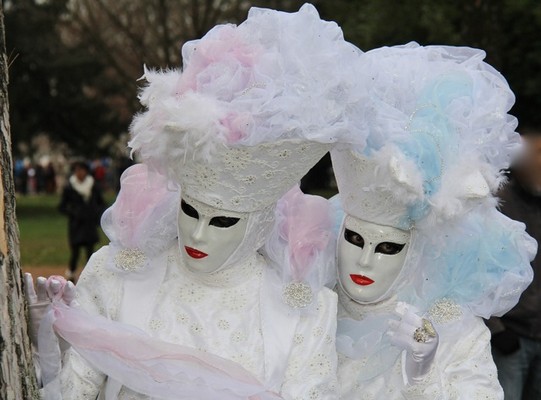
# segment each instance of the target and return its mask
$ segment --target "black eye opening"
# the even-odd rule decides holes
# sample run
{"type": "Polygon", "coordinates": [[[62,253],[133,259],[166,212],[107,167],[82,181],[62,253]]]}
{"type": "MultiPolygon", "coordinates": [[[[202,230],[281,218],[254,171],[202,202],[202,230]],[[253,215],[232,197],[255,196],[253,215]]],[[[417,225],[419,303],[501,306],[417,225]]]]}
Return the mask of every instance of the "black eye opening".
{"type": "Polygon", "coordinates": [[[377,253],[379,253],[387,255],[395,255],[401,252],[402,250],[405,246],[405,244],[401,244],[390,242],[382,242],[377,245],[375,251],[377,253]]]}
{"type": "Polygon", "coordinates": [[[353,231],[346,228],[344,232],[344,236],[345,240],[352,244],[361,248],[363,248],[365,244],[364,239],[361,235],[356,232],[353,231]]]}
{"type": "Polygon", "coordinates": [[[215,226],[221,228],[227,228],[232,226],[236,224],[240,219],[240,218],[221,216],[217,216],[219,217],[214,217],[210,220],[209,225],[215,226]]]}
{"type": "Polygon", "coordinates": [[[188,216],[197,219],[199,219],[199,215],[196,209],[184,201],[184,199],[182,199],[181,202],[181,208],[184,213],[188,216]]]}

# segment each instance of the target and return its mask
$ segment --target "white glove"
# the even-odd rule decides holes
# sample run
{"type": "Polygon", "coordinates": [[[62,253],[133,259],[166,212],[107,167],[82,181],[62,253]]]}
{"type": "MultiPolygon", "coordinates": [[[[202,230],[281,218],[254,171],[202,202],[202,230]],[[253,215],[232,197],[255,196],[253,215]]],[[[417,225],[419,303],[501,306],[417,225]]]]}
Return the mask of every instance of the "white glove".
{"type": "Polygon", "coordinates": [[[38,341],[38,332],[41,321],[53,299],[60,299],[68,305],[74,304],[75,294],[75,285],[71,282],[66,281],[63,277],[57,276],[52,276],[48,279],[41,277],[37,278],[36,286],[37,290],[34,289],[33,278],[31,273],[25,273],[25,290],[30,312],[30,336],[31,342],[37,349],[38,341]]]}
{"type": "Polygon", "coordinates": [[[395,310],[395,314],[399,317],[399,320],[391,320],[389,323],[389,330],[387,333],[392,344],[406,351],[404,369],[406,384],[415,384],[420,382],[429,372],[433,363],[439,342],[439,338],[437,333],[433,326],[429,321],[418,316],[414,307],[405,303],[399,302],[395,310]]]}

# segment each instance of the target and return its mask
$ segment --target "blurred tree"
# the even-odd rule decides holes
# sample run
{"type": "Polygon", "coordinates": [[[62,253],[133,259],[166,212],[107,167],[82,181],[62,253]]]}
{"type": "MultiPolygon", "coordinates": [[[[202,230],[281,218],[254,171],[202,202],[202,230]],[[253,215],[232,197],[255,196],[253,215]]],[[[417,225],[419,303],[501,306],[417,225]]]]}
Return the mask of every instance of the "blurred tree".
{"type": "Polygon", "coordinates": [[[137,80],[143,73],[143,65],[159,68],[172,68],[180,65],[180,48],[185,41],[201,37],[216,24],[226,22],[239,22],[244,20],[250,6],[258,4],[284,10],[297,9],[303,1],[295,0],[251,1],[239,0],[6,0],[6,29],[11,72],[12,123],[16,146],[21,141],[28,142],[39,133],[46,133],[55,141],[66,143],[76,154],[92,156],[127,129],[133,115],[140,107],[137,98],[137,80]]]}
{"type": "Polygon", "coordinates": [[[97,152],[97,139],[108,132],[118,133],[119,128],[114,115],[103,103],[97,82],[103,75],[103,64],[86,51],[84,42],[79,42],[75,45],[62,40],[60,27],[68,16],[67,0],[19,0],[5,2],[7,47],[9,58],[11,79],[10,84],[12,130],[14,134],[14,149],[16,153],[20,142],[28,143],[38,134],[47,134],[54,140],[65,143],[76,153],[89,156],[97,152]]]}
{"type": "Polygon", "coordinates": [[[541,87],[541,19],[541,3],[537,0],[503,0],[499,1],[483,0],[407,0],[398,2],[393,0],[337,0],[330,2],[320,0],[315,3],[324,18],[336,20],[342,27],[347,39],[365,51],[378,47],[395,45],[415,41],[423,45],[438,44],[465,46],[481,48],[487,52],[487,61],[502,73],[508,80],[517,97],[517,102],[512,113],[518,117],[521,124],[520,129],[540,128],[541,124],[541,99],[538,94],[541,87]]]}
{"type": "MultiPolygon", "coordinates": [[[[181,65],[180,49],[183,43],[202,36],[214,25],[225,22],[237,23],[245,19],[248,9],[253,5],[289,11],[299,9],[301,0],[5,0],[7,37],[11,68],[12,119],[15,142],[28,139],[39,133],[48,133],[54,139],[65,142],[77,152],[89,154],[111,142],[121,131],[125,132],[133,115],[140,107],[136,97],[139,77],[143,74],[143,67],[170,68],[181,65]]],[[[505,75],[517,95],[517,104],[512,112],[520,118],[521,128],[541,125],[540,100],[537,92],[541,82],[539,71],[541,66],[541,3],[537,0],[456,0],[452,2],[444,0],[333,0],[313,0],[323,18],[337,21],[343,28],[346,38],[364,50],[386,45],[402,44],[414,40],[422,44],[466,45],[486,49],[488,61],[505,75]]]]}
{"type": "Polygon", "coordinates": [[[500,40],[500,51],[501,72],[508,80],[517,97],[516,105],[513,110],[514,114],[519,118],[520,129],[541,129],[541,94],[541,2],[534,0],[506,0],[502,6],[499,24],[501,33],[497,39],[500,40]]]}
{"type": "Polygon", "coordinates": [[[119,83],[121,89],[118,93],[120,98],[115,99],[120,103],[124,100],[124,117],[131,119],[132,113],[139,109],[136,93],[137,88],[136,81],[143,73],[143,64],[151,68],[171,68],[179,66],[181,62],[181,47],[186,41],[201,38],[215,25],[221,23],[239,23],[245,19],[249,8],[258,5],[284,10],[298,9],[303,1],[285,0],[263,1],[228,0],[76,0],[70,3],[70,23],[68,28],[69,36],[86,43],[88,51],[96,58],[101,60],[107,65],[110,78],[119,83]]]}

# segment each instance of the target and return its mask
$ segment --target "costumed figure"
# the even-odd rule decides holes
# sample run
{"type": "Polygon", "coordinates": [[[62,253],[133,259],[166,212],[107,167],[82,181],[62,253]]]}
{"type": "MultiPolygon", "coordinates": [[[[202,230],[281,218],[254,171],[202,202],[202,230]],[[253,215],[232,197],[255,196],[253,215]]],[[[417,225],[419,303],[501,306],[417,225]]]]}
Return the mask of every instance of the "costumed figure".
{"type": "Polygon", "coordinates": [[[339,313],[337,340],[341,399],[503,399],[490,351],[490,334],[481,319],[503,314],[513,306],[532,279],[530,261],[536,250],[536,243],[526,234],[523,224],[509,219],[496,210],[497,199],[493,195],[504,179],[502,175],[519,143],[515,119],[507,114],[515,99],[503,77],[483,60],[485,53],[477,49],[433,46],[425,47],[412,43],[405,46],[377,49],[362,55],[360,82],[366,93],[364,123],[351,128],[368,140],[365,148],[340,146],[330,152],[340,194],[333,201],[338,214],[342,213],[337,246],[339,313]]]}
{"type": "MultiPolygon", "coordinates": [[[[358,57],[358,49],[344,41],[338,25],[321,20],[313,6],[306,5],[293,14],[251,8],[247,21],[239,25],[217,25],[203,38],[183,45],[184,71],[144,72],[148,84],[139,97],[147,110],[134,118],[129,145],[143,162],[125,171],[118,199],[102,218],[102,227],[112,242],[93,255],[77,286],[76,306],[69,307],[57,299],[39,327],[38,338],[43,384],[51,399],[61,392],[64,399],[264,399],[336,399],[336,293],[323,285],[331,283],[333,260],[325,256],[330,220],[326,201],[305,197],[295,188],[288,192],[343,134],[347,133],[346,107],[358,93],[349,90],[347,70],[358,57]],[[65,355],[59,380],[56,376],[60,356],[50,327],[72,346],[65,355]],[[308,225],[299,226],[295,206],[316,216],[308,225]]],[[[47,287],[54,298],[62,297],[61,283],[51,281],[47,287]]]]}

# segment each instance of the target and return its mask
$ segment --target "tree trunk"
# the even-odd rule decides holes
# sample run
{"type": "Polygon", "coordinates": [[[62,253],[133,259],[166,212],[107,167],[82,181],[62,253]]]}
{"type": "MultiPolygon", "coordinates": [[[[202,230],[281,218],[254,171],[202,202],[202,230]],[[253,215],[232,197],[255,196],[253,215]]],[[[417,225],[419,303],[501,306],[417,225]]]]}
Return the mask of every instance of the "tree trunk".
{"type": "Polygon", "coordinates": [[[39,399],[32,360],[30,344],[27,332],[27,309],[22,288],[19,251],[18,229],[15,213],[15,193],[13,181],[7,88],[8,82],[8,71],[5,41],[3,7],[0,3],[0,160],[0,215],[4,218],[0,218],[0,398],[7,400],[39,399]]]}

